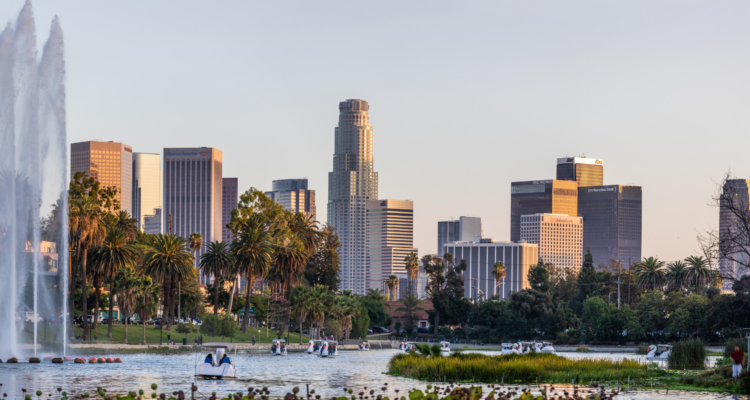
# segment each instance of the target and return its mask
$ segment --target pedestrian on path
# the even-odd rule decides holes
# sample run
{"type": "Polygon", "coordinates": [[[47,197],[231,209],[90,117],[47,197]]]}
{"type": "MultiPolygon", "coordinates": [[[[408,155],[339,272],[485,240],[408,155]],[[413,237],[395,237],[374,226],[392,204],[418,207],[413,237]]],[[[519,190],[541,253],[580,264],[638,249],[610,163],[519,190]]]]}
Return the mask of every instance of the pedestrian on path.
{"type": "Polygon", "coordinates": [[[739,379],[742,371],[742,365],[745,361],[744,353],[740,350],[739,346],[735,346],[735,350],[729,354],[732,360],[733,364],[732,372],[733,370],[733,377],[736,382],[739,379]]]}
{"type": "Polygon", "coordinates": [[[256,339],[254,335],[252,335],[252,345],[254,346],[256,342],[256,339]]]}

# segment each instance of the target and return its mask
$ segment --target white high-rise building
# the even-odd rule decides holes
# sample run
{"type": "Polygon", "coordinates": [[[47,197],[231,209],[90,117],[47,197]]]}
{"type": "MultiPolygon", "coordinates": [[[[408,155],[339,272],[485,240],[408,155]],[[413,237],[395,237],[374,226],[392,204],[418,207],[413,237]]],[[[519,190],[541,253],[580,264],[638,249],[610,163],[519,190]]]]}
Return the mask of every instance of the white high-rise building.
{"type": "Polygon", "coordinates": [[[373,129],[369,122],[369,104],[362,100],[346,100],[339,104],[339,123],[335,130],[335,151],[333,161],[333,171],[329,173],[327,215],[328,224],[335,227],[341,244],[340,254],[341,268],[340,273],[341,289],[349,289],[358,294],[366,294],[366,213],[367,201],[377,199],[378,193],[378,174],[374,172],[373,153],[373,129]]]}
{"type": "Polygon", "coordinates": [[[133,188],[132,192],[133,218],[137,220],[137,227],[147,234],[153,234],[162,233],[162,189],[161,163],[159,154],[145,153],[133,153],[133,188]]]}
{"type": "Polygon", "coordinates": [[[578,275],[582,262],[583,225],[581,217],[556,214],[544,214],[521,215],[521,241],[538,245],[539,257],[546,263],[554,264],[554,270],[549,272],[551,277],[564,279],[568,274],[578,275]]]}
{"type": "MultiPolygon", "coordinates": [[[[367,229],[366,237],[367,245],[366,276],[367,280],[366,289],[378,289],[388,293],[385,283],[386,278],[392,275],[406,274],[405,258],[412,252],[418,255],[418,251],[413,245],[413,232],[414,210],[413,201],[405,200],[369,200],[367,204],[367,229]]],[[[422,281],[423,286],[427,281],[422,281]]]]}

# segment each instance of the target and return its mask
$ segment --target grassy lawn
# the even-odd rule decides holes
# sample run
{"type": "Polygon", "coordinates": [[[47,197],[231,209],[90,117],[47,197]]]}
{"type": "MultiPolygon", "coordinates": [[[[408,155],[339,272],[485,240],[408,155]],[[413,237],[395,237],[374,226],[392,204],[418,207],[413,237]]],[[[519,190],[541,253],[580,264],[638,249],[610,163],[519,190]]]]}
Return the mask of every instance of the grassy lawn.
{"type": "MultiPolygon", "coordinates": [[[[270,343],[272,339],[276,337],[276,332],[270,329],[266,335],[266,328],[256,328],[250,327],[247,334],[238,331],[235,337],[231,339],[232,343],[252,343],[252,336],[255,335],[256,343],[270,343]]],[[[113,339],[107,339],[108,325],[98,325],[95,334],[98,335],[98,343],[124,343],[124,337],[125,325],[115,324],[113,327],[113,339]]],[[[143,325],[128,325],[128,344],[141,344],[143,335],[143,325]]],[[[157,325],[146,325],[146,344],[157,345],[160,343],[160,332],[157,325]]],[[[171,339],[180,344],[186,335],[177,333],[173,327],[171,332],[163,330],[163,343],[166,344],[167,340],[167,335],[171,335],[171,339]]],[[[33,335],[29,332],[23,332],[21,335],[21,342],[33,343],[33,335]]],[[[210,338],[204,335],[204,342],[215,341],[224,341],[229,342],[230,338],[212,337],[210,338]]],[[[187,343],[190,345],[194,344],[194,339],[200,335],[200,332],[187,334],[187,343]]],[[[299,343],[299,334],[293,332],[289,337],[289,342],[292,344],[299,343]]],[[[43,329],[43,323],[38,328],[38,338],[39,342],[44,342],[43,329]]],[[[81,328],[74,328],[75,335],[82,336],[83,332],[81,328]]],[[[48,337],[51,341],[53,329],[50,325],[48,328],[48,337]]],[[[307,336],[303,336],[303,344],[309,340],[307,336]]],[[[200,326],[195,326],[197,330],[200,326]]],[[[90,334],[93,338],[94,333],[90,334]]],[[[29,326],[29,330],[33,329],[29,326]]]]}

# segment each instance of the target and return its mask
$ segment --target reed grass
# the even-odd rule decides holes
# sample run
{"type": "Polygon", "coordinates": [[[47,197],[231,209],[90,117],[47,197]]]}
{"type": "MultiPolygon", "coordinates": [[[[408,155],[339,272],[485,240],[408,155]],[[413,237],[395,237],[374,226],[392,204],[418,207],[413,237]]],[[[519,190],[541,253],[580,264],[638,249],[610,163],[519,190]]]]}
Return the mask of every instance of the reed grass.
{"type": "Polygon", "coordinates": [[[701,339],[691,339],[675,343],[671,350],[668,360],[668,368],[676,370],[697,370],[704,369],[707,355],[705,344],[701,339]]]}
{"type": "Polygon", "coordinates": [[[433,357],[427,358],[411,355],[400,354],[393,357],[388,366],[389,374],[424,380],[449,380],[487,382],[524,382],[535,381],[539,378],[544,382],[569,383],[574,379],[592,381],[612,381],[629,376],[633,378],[653,376],[656,372],[634,360],[578,359],[571,359],[548,353],[521,354],[494,356],[479,354],[454,354],[448,357],[433,357]]]}
{"type": "Polygon", "coordinates": [[[649,350],[649,346],[646,344],[639,344],[636,349],[636,350],[635,354],[640,355],[647,355],[649,350]]]}
{"type": "Polygon", "coordinates": [[[588,347],[582,346],[580,346],[576,348],[576,352],[590,352],[590,349],[588,347]]]}

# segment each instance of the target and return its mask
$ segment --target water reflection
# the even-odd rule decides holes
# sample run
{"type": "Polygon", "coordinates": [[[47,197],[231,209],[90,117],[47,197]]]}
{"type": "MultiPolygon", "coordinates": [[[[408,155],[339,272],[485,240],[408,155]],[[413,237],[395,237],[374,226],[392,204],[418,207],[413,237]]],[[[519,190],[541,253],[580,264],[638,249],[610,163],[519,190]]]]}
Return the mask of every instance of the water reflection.
{"type": "MultiPolygon", "coordinates": [[[[239,391],[246,391],[248,387],[268,387],[274,396],[282,396],[297,385],[304,394],[307,384],[324,398],[344,395],[344,388],[376,390],[376,394],[384,394],[380,389],[387,382],[389,396],[394,397],[396,388],[400,390],[399,396],[413,388],[424,389],[427,383],[385,375],[387,364],[396,350],[363,352],[349,351],[341,352],[340,358],[324,359],[302,353],[291,353],[286,357],[252,354],[238,354],[232,357],[232,361],[237,369],[238,379],[223,381],[194,380],[195,365],[199,357],[196,353],[167,355],[155,354],[107,355],[111,357],[122,357],[125,364],[25,364],[0,364],[0,389],[11,398],[21,398],[21,388],[29,390],[42,390],[45,395],[61,387],[71,394],[94,393],[97,387],[103,387],[112,393],[124,393],[128,391],[142,389],[149,395],[151,382],[158,384],[160,393],[181,390],[189,393],[190,384],[195,382],[201,394],[208,396],[212,392],[222,395],[239,391]]],[[[670,391],[668,396],[662,391],[646,391],[617,396],[621,399],[725,399],[731,396],[713,394],[670,391]]],[[[560,353],[569,357],[616,358],[644,357],[630,354],[583,353],[560,353]]]]}

